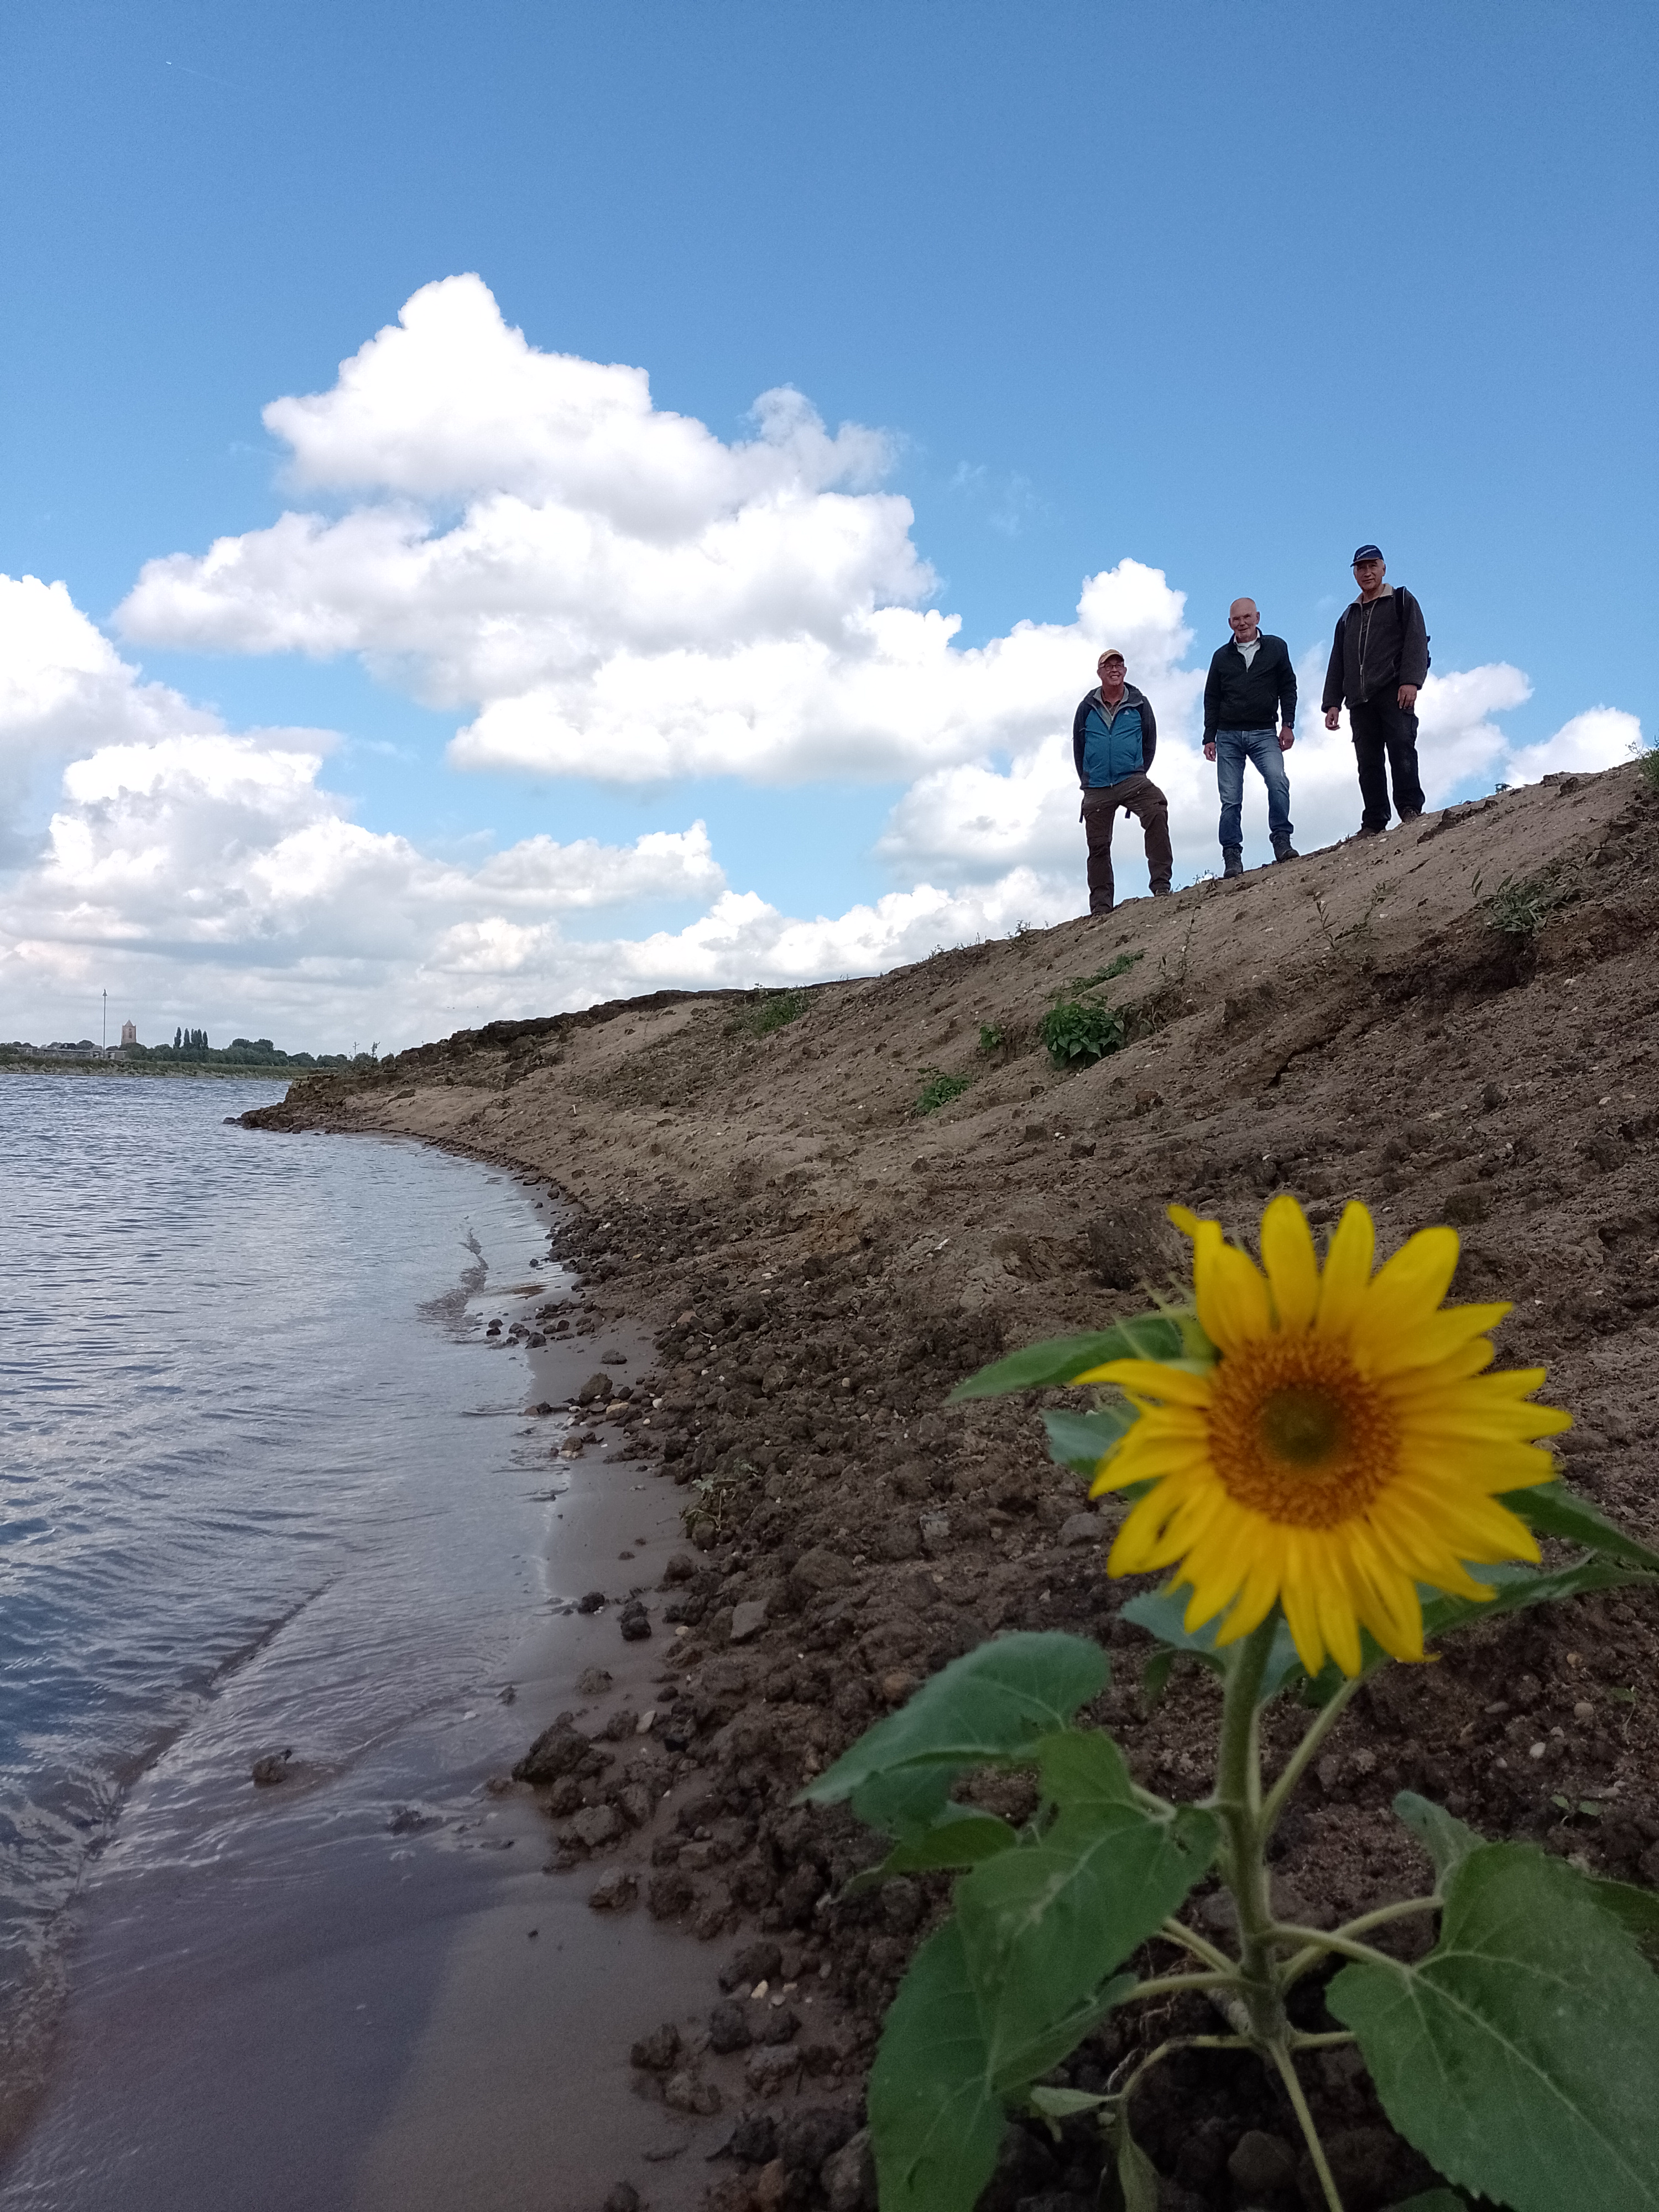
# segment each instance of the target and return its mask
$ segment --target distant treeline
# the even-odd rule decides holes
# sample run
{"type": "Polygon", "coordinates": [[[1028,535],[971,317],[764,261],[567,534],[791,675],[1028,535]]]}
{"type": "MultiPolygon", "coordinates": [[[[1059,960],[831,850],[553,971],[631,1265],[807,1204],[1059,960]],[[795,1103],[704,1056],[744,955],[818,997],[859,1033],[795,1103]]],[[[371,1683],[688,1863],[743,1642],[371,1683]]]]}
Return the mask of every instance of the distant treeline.
{"type": "Polygon", "coordinates": [[[268,1038],[234,1037],[227,1047],[211,1047],[206,1030],[178,1028],[172,1043],[147,1046],[137,1042],[104,1048],[89,1039],[38,1046],[20,1040],[0,1043],[0,1060],[11,1063],[47,1061],[61,1064],[87,1061],[107,1066],[198,1067],[221,1069],[254,1068],[318,1070],[373,1066],[378,1056],[375,1051],[353,1055],[286,1052],[268,1038]]]}
{"type": "MultiPolygon", "coordinates": [[[[234,1038],[228,1047],[210,1047],[206,1030],[177,1029],[173,1043],[148,1047],[137,1043],[122,1048],[125,1059],[223,1066],[315,1068],[344,1068],[354,1065],[352,1056],[342,1054],[314,1055],[307,1052],[289,1053],[276,1047],[270,1038],[234,1038]]],[[[359,1053],[357,1060],[368,1064],[372,1055],[359,1053]]]]}

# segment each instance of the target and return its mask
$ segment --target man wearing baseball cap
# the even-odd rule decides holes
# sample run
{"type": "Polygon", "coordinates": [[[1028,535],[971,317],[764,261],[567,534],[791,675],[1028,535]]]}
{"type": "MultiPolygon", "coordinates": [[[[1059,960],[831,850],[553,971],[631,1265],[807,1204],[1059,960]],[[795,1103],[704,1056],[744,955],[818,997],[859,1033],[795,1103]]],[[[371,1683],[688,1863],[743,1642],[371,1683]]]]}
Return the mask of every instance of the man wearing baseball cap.
{"type": "Polygon", "coordinates": [[[1430,667],[1429,641],[1421,609],[1410,592],[1386,584],[1384,557],[1376,544],[1359,546],[1352,564],[1360,596],[1346,608],[1337,624],[1322,696],[1325,725],[1338,729],[1340,708],[1346,701],[1363,804],[1360,837],[1380,836],[1389,820],[1389,781],[1393,787],[1393,803],[1403,824],[1419,818],[1425,805],[1417,758],[1416,698],[1430,667]]]}
{"type": "Polygon", "coordinates": [[[1099,655],[1097,686],[1079,702],[1073,720],[1074,761],[1083,794],[1081,813],[1088,846],[1087,876],[1091,915],[1111,912],[1115,900],[1115,883],[1110,854],[1112,830],[1118,806],[1139,818],[1143,828],[1152,896],[1169,896],[1173,864],[1165,793],[1147,775],[1157,746],[1157,725],[1152,705],[1137,688],[1126,683],[1126,662],[1121,651],[1110,647],[1099,655]]]}

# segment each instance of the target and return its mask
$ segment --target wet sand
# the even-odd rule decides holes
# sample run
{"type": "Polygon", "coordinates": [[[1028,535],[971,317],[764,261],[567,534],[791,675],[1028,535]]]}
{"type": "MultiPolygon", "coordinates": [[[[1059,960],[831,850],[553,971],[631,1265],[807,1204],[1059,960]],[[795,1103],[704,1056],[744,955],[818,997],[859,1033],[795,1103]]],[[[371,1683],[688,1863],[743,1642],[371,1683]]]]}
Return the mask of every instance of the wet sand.
{"type": "MultiPolygon", "coordinates": [[[[643,1913],[597,1913],[586,1904],[593,1876],[547,1874],[548,1822],[526,1790],[489,1791],[556,1712],[589,1708],[585,1727],[624,1695],[645,1710],[665,1641],[623,1642],[614,1606],[592,1616],[554,1613],[510,1664],[515,1701],[480,1711],[475,1814],[426,1835],[350,1834],[313,1844],[298,1864],[276,1842],[249,1879],[218,1880],[210,1866],[134,1874],[112,1864],[90,1885],[52,2078],[33,2124],[0,2185],[0,2207],[58,2212],[148,2211],[427,2212],[592,2211],[619,2179],[632,2178],[659,2212],[695,2205],[708,2176],[690,2123],[634,2095],[626,2053],[637,2035],[708,2005],[708,1953],[643,1913]],[[614,1678],[604,1700],[582,1698],[576,1679],[597,1665],[614,1678]]],[[[615,1447],[575,1462],[552,1524],[548,1575],[556,1600],[646,1584],[649,1608],[668,1553],[682,1541],[676,1492],[615,1447]]],[[[629,1376],[647,1371],[649,1344],[610,1325],[602,1337],[569,1338],[534,1353],[524,1402],[562,1401],[593,1370],[602,1345],[627,1353],[629,1376]]],[[[563,1424],[539,1422],[552,1448],[563,1424]]]]}

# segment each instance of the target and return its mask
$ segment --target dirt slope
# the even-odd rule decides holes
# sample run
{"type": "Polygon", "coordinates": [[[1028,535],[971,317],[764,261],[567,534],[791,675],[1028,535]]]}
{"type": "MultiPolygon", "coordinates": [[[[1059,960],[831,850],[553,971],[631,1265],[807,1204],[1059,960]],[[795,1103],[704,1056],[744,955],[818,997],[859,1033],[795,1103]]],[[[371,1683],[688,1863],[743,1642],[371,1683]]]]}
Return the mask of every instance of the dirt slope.
{"type": "MultiPolygon", "coordinates": [[[[916,1882],[843,1905],[834,1892],[869,1848],[849,1820],[789,1808],[790,1792],[924,1674],[1000,1626],[1067,1626],[1102,1638],[1118,1666],[1100,1706],[1143,1773],[1179,1791],[1213,1719],[1201,1689],[1142,1716],[1134,1684],[1146,1640],[1121,1621],[1076,1479],[1045,1462],[1035,1401],[946,1409],[950,1385],[1000,1348],[1136,1311],[1181,1254],[1162,1209],[1180,1199],[1249,1237],[1268,1194],[1288,1188],[1324,1223],[1352,1195],[1371,1206],[1385,1251],[1425,1222],[1452,1220],[1466,1238],[1456,1295],[1516,1301],[1498,1341],[1504,1364],[1542,1363],[1577,1425],[1564,1442],[1572,1480],[1650,1541],[1659,1539],[1659,801],[1635,767],[1525,788],[1287,866],[804,994],[799,1018],[757,1036],[761,1005],[738,994],[666,994],[471,1034],[398,1056],[365,1078],[313,1079],[261,1118],[274,1126],[409,1132],[544,1174],[574,1202],[561,1243],[586,1285],[579,1332],[626,1310],[659,1329],[653,1413],[623,1413],[631,1437],[686,1491],[690,1575],[660,1596],[669,1732],[647,1791],[676,1796],[623,1843],[653,1910],[774,1951],[748,1964],[840,1998],[833,2033],[691,2058],[690,2076],[750,2106],[718,2190],[725,2210],[858,2201],[842,2142],[877,2023],[936,1894],[916,1882]],[[1104,992],[1127,1012],[1132,1042],[1082,1073],[1056,1073],[1033,1033],[1054,991],[1133,954],[1104,992]],[[914,1108],[933,1073],[971,1078],[963,1094],[926,1116],[914,1108]]],[[[1316,1889],[1346,1913],[1411,1879],[1412,1850],[1386,1808],[1397,1788],[1420,1787],[1488,1832],[1531,1835],[1627,1877],[1659,1884],[1656,1607],[1616,1595],[1475,1632],[1432,1668],[1392,1670],[1355,1703],[1286,1831],[1279,1874],[1304,1911],[1316,1889]]],[[[1256,2069],[1162,2069],[1136,2116],[1177,2208],[1299,2202],[1296,2186],[1242,2197],[1225,2164],[1243,2129],[1284,2126],[1256,2069]]],[[[1349,2212],[1408,2195],[1423,2172],[1334,2061],[1314,2087],[1326,2126],[1346,2145],[1349,2212]]],[[[988,2203],[1091,2202],[1087,2153],[1016,2133],[988,2203]]],[[[1111,2025],[1073,2063],[1073,2079],[1097,2086],[1135,2031],[1111,2025]]],[[[562,1825],[564,1863],[584,1849],[562,1825]]]]}

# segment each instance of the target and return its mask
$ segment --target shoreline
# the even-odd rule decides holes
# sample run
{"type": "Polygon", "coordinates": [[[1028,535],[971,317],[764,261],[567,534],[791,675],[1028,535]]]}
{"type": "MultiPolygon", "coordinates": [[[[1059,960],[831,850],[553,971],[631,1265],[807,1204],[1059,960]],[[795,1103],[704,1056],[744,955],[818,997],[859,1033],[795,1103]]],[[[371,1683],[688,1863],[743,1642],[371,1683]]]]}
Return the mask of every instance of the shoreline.
{"type": "MultiPolygon", "coordinates": [[[[171,1877],[138,1882],[100,1863],[82,1893],[67,1959],[69,1989],[40,2097],[4,2160],[0,2202],[9,2207],[120,2203],[131,2212],[172,2212],[179,2201],[352,2208],[514,2212],[531,2199],[587,2212],[629,2169],[663,2212],[690,2212],[702,2191],[702,2161],[685,2160],[697,2120],[641,2107],[626,2050],[675,2010],[693,2034],[707,1955],[643,1912],[597,1913],[586,1902],[592,1883],[549,1874],[546,1814],[506,1770],[532,1736],[565,1711],[597,1732],[617,1711],[649,1711],[664,1642],[622,1640],[614,1601],[641,1580],[654,1613],[662,1567],[682,1540],[677,1514],[623,1452],[601,1455],[558,1462],[536,1565],[546,1615],[511,1657],[511,1705],[489,1731],[501,1749],[476,1766],[472,1812],[345,1864],[320,1886],[278,1856],[271,1872],[304,1891],[261,1929],[244,1928],[232,1903],[205,1892],[181,1947],[171,1877]],[[388,1897],[377,1869],[389,1856],[410,1862],[404,1898],[388,1897]],[[297,2100],[309,2115],[302,2151],[282,2117],[297,2100]],[[583,1615],[573,1601],[599,1586],[614,1602],[583,1615]],[[595,2015],[617,2027],[607,2051],[588,2033],[595,2015]],[[577,1683],[596,1664],[613,1678],[606,1689],[577,1683]],[[374,2016],[376,2051],[363,2057],[363,2013],[374,2016]],[[179,2194],[180,2171],[212,2182],[179,2194]]],[[[650,1347],[623,1327],[590,1337],[578,1328],[511,1363],[522,1403],[573,1397],[604,1348],[624,1355],[606,1374],[643,1376],[650,1347]]],[[[499,1283],[485,1306],[510,1318],[529,1313],[555,1286],[499,1283]]],[[[518,1416],[520,1437],[541,1431],[557,1452],[565,1422],[518,1416]]],[[[518,1176],[540,1223],[547,1224],[545,1186],[518,1176]]],[[[281,1814],[281,1790],[258,1808],[281,1814]]]]}

